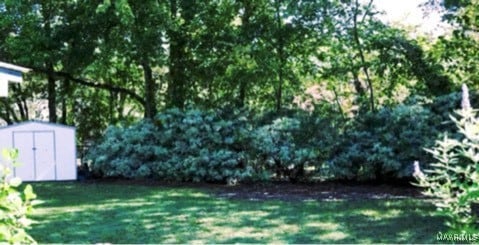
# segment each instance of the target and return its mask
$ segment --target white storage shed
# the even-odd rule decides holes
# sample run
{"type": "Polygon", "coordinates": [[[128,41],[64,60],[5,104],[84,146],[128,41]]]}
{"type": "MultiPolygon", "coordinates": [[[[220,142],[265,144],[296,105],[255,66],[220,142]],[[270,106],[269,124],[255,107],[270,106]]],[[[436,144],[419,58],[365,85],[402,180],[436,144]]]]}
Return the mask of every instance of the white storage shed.
{"type": "Polygon", "coordinates": [[[19,160],[20,166],[14,167],[14,176],[19,177],[24,181],[43,181],[66,180],[76,180],[77,176],[76,157],[75,128],[58,124],[34,121],[30,121],[0,128],[0,149],[11,148],[15,148],[19,150],[19,160]]]}

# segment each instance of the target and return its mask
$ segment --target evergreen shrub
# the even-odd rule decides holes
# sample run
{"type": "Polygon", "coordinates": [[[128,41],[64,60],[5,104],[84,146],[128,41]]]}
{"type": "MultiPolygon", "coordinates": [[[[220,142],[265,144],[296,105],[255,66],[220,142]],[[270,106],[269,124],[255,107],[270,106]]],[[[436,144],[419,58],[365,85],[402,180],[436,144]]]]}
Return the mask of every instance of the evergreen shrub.
{"type": "Polygon", "coordinates": [[[433,145],[438,132],[434,126],[438,117],[427,108],[420,105],[401,105],[391,108],[384,107],[377,112],[357,116],[354,122],[349,125],[335,146],[329,164],[333,178],[360,181],[386,181],[410,177],[412,176],[412,161],[429,162],[430,156],[423,154],[422,149],[433,145]]]}
{"type": "Polygon", "coordinates": [[[253,148],[250,153],[257,173],[267,172],[266,176],[271,176],[278,179],[287,179],[293,182],[311,180],[312,177],[321,175],[322,166],[330,156],[331,147],[337,138],[337,130],[333,125],[330,120],[325,119],[318,115],[312,115],[300,110],[292,110],[284,115],[273,116],[270,114],[266,114],[261,118],[253,134],[253,148]]]}
{"type": "Polygon", "coordinates": [[[192,181],[197,182],[204,181],[223,182],[240,180],[251,176],[251,170],[248,166],[247,159],[244,149],[249,142],[248,138],[249,134],[247,119],[243,116],[238,115],[235,120],[223,119],[220,113],[212,111],[202,111],[195,109],[183,111],[176,109],[171,109],[157,115],[154,121],[145,120],[128,128],[116,127],[110,127],[101,141],[92,148],[87,157],[90,161],[89,167],[95,175],[105,177],[142,178],[152,178],[177,181],[192,181]]]}

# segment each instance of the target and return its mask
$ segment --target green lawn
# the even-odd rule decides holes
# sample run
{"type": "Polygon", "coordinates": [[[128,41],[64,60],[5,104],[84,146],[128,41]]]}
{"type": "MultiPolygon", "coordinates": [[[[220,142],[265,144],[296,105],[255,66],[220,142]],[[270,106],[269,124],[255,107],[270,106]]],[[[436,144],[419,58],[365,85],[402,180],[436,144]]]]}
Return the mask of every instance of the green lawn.
{"type": "Polygon", "coordinates": [[[37,206],[33,217],[36,221],[30,231],[31,235],[40,243],[227,243],[435,243],[437,231],[444,231],[441,218],[430,216],[433,206],[425,201],[409,199],[405,200],[312,201],[262,201],[234,200],[218,197],[203,190],[191,188],[180,188],[117,184],[67,183],[40,183],[33,186],[36,193],[44,203],[37,206]]]}

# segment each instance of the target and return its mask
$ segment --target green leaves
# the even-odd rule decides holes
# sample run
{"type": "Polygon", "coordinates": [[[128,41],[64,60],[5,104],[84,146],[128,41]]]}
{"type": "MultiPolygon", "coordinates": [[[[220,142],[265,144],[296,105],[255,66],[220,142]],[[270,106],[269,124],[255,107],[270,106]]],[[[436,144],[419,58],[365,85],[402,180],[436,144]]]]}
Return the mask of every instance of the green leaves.
{"type": "MultiPolygon", "coordinates": [[[[11,176],[11,172],[8,166],[1,163],[2,171],[0,171],[0,242],[6,242],[12,244],[36,244],[35,240],[29,236],[26,230],[31,224],[31,220],[27,216],[32,212],[32,200],[36,198],[36,197],[31,186],[27,185],[22,193],[17,190],[21,183],[21,179],[11,176]]],[[[15,161],[18,156],[18,150],[14,150],[2,149],[2,153],[9,162],[15,161]]]]}
{"type": "Polygon", "coordinates": [[[355,122],[350,125],[335,146],[330,163],[331,170],[336,178],[343,179],[368,180],[383,180],[412,176],[411,163],[415,161],[424,162],[429,162],[432,158],[423,152],[423,148],[432,146],[439,131],[433,125],[439,118],[425,106],[415,105],[400,105],[392,108],[383,107],[376,114],[370,113],[357,117],[355,122]]]}
{"type": "Polygon", "coordinates": [[[19,149],[2,149],[2,156],[8,161],[12,161],[18,158],[19,151],[17,150],[19,149]]]}
{"type": "Polygon", "coordinates": [[[101,14],[106,12],[107,10],[111,5],[111,1],[109,0],[104,0],[103,3],[99,4],[96,10],[96,14],[101,13],[101,14]]]}
{"type": "Polygon", "coordinates": [[[204,181],[225,182],[232,180],[241,180],[247,178],[250,174],[250,170],[247,165],[247,158],[243,150],[247,147],[249,135],[245,135],[247,121],[240,119],[239,112],[235,112],[234,120],[225,119],[221,116],[222,112],[204,111],[193,109],[183,111],[176,109],[171,109],[157,115],[155,121],[144,121],[127,128],[110,127],[107,132],[102,142],[91,149],[88,158],[92,160],[91,169],[95,174],[103,176],[134,178],[153,178],[180,181],[187,181],[200,182],[204,181]]]}
{"type": "Polygon", "coordinates": [[[297,111],[290,117],[275,116],[270,120],[267,116],[254,122],[248,112],[227,109],[212,111],[194,109],[184,110],[172,109],[158,114],[153,122],[144,121],[127,128],[110,127],[101,142],[92,147],[88,157],[91,161],[90,168],[97,175],[107,177],[146,178],[200,182],[208,181],[230,183],[260,177],[264,180],[273,177],[280,179],[287,178],[292,181],[305,180],[319,171],[327,158],[334,138],[335,130],[329,121],[317,119],[305,112],[297,111]]]}
{"type": "Polygon", "coordinates": [[[23,195],[24,193],[25,200],[27,200],[28,201],[36,198],[36,194],[33,191],[33,189],[31,185],[27,185],[24,190],[23,195]]]}

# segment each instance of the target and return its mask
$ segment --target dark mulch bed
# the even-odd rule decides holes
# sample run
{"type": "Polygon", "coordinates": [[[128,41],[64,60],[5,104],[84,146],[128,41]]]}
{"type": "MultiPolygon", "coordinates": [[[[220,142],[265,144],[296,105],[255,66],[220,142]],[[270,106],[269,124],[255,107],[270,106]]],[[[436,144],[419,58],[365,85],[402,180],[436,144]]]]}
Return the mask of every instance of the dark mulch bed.
{"type": "Polygon", "coordinates": [[[219,196],[233,198],[256,200],[334,200],[371,199],[384,199],[419,198],[423,198],[419,189],[411,186],[398,186],[382,184],[381,185],[363,184],[348,184],[329,182],[323,182],[325,183],[303,184],[279,183],[264,185],[252,185],[224,187],[214,192],[219,196]]]}
{"type": "Polygon", "coordinates": [[[424,198],[419,189],[413,186],[409,185],[375,184],[328,182],[306,183],[275,182],[239,184],[234,186],[229,186],[222,184],[200,183],[175,183],[147,180],[131,180],[104,179],[100,180],[93,180],[83,181],[84,183],[91,184],[99,183],[112,184],[140,185],[173,188],[196,188],[211,193],[220,197],[235,199],[262,200],[276,200],[291,201],[314,200],[335,200],[390,199],[419,198],[424,198]]]}

